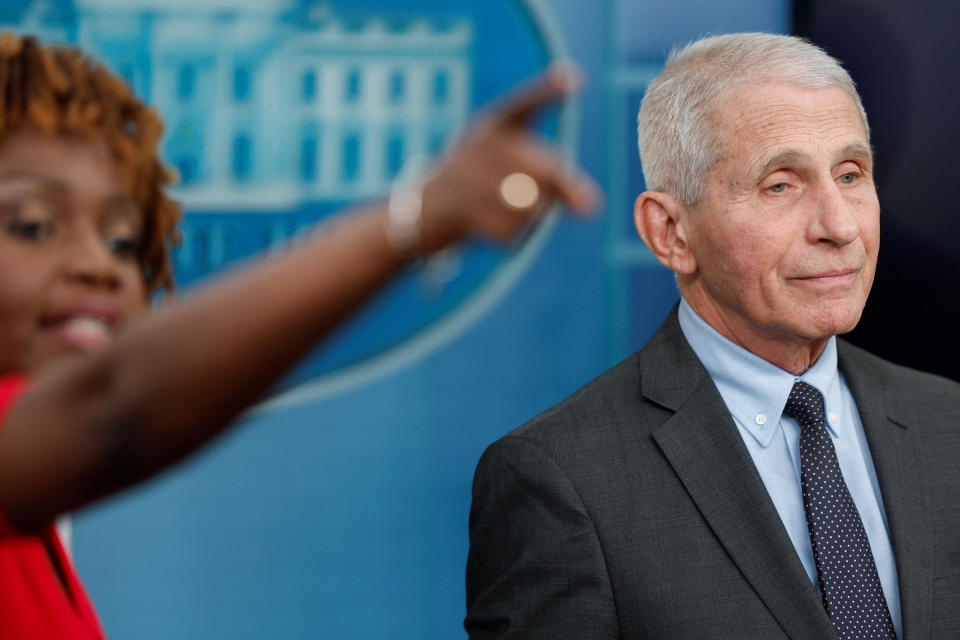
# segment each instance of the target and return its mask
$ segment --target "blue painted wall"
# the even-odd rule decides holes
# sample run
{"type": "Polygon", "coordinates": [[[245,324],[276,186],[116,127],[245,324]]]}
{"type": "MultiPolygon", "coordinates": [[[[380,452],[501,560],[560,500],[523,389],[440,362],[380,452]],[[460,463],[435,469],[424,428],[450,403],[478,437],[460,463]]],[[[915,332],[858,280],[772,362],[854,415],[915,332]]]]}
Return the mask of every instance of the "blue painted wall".
{"type": "MultiPolygon", "coordinates": [[[[524,21],[532,5],[548,18],[564,50],[584,67],[589,80],[575,108],[575,137],[564,141],[608,192],[604,217],[586,222],[563,219],[541,232],[540,245],[499,298],[451,338],[399,366],[350,385],[322,387],[310,398],[252,416],[214,447],[147,486],[76,515],[74,545],[77,564],[113,638],[460,638],[464,603],[463,575],[471,477],[474,464],[488,443],[558,401],[642,344],[663,318],[676,297],[671,275],[653,262],[632,230],[632,201],[642,188],[633,129],[639,98],[670,46],[711,32],[789,29],[789,2],[765,0],[548,0],[533,3],[505,0],[474,22],[477,47],[489,52],[475,64],[479,70],[537,60],[537,41],[511,40],[525,50],[497,47],[497,20],[524,21]]],[[[335,12],[361,3],[368,14],[443,7],[456,14],[458,3],[382,1],[325,3],[335,12]]],[[[472,99],[501,90],[507,76],[478,74],[472,99]]],[[[0,19],[24,25],[24,13],[5,9],[0,19]]],[[[52,3],[70,23],[74,3],[52,3]]],[[[66,28],[60,38],[83,38],[66,28]]]]}

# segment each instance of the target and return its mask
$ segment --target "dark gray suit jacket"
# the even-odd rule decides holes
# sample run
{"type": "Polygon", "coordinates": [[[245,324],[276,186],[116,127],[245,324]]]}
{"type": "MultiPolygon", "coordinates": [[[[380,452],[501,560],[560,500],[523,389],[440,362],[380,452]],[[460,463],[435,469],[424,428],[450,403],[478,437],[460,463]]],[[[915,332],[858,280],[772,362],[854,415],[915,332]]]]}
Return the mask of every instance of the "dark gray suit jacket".
{"type": "MultiPolygon", "coordinates": [[[[836,636],[716,387],[682,336],[674,311],[648,345],[561,403],[492,445],[480,460],[474,482],[467,570],[467,628],[471,638],[590,639],[828,639],[836,636]]],[[[873,457],[886,509],[899,579],[905,640],[960,640],[960,384],[896,366],[840,341],[839,366],[856,400],[873,457]]]]}

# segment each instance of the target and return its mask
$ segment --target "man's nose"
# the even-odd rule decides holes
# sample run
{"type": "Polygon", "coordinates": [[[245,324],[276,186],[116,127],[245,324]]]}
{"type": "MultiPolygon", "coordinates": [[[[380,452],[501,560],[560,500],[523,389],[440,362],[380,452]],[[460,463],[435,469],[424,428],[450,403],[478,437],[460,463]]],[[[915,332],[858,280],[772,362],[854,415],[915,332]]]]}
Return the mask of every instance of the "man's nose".
{"type": "Polygon", "coordinates": [[[815,192],[814,209],[816,213],[810,228],[812,236],[811,240],[818,242],[824,242],[841,246],[852,242],[860,235],[860,225],[857,209],[853,201],[844,193],[843,188],[834,181],[830,180],[815,192]]]}
{"type": "Polygon", "coordinates": [[[79,233],[71,239],[66,258],[66,269],[67,277],[76,282],[92,287],[114,290],[118,288],[121,283],[118,260],[99,233],[91,232],[79,233]]]}

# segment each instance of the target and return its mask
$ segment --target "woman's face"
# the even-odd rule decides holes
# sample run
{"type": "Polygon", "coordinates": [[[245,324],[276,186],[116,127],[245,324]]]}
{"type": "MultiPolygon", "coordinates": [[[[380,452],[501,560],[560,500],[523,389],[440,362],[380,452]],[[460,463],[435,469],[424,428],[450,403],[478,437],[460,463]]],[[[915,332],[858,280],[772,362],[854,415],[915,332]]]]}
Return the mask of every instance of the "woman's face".
{"type": "Polygon", "coordinates": [[[0,373],[31,371],[65,355],[94,350],[108,343],[126,322],[147,308],[147,296],[138,257],[144,229],[144,215],[125,186],[121,169],[104,144],[25,129],[6,135],[0,143],[0,373]]]}

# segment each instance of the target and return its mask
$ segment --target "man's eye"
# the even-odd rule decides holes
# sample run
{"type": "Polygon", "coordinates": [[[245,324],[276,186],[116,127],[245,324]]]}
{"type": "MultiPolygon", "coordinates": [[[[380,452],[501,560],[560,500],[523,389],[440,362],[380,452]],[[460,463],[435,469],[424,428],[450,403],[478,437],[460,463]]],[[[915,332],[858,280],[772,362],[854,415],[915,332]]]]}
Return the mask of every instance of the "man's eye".
{"type": "Polygon", "coordinates": [[[785,183],[778,183],[768,188],[769,192],[777,194],[785,192],[789,186],[785,183]]]}
{"type": "Polygon", "coordinates": [[[141,250],[141,244],[137,239],[122,237],[116,237],[112,238],[108,238],[106,242],[109,249],[113,254],[123,259],[131,260],[139,258],[141,250]]]}
{"type": "Polygon", "coordinates": [[[851,184],[855,183],[857,179],[857,175],[854,173],[845,173],[840,178],[840,182],[843,184],[851,184]]]}

